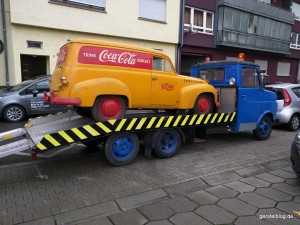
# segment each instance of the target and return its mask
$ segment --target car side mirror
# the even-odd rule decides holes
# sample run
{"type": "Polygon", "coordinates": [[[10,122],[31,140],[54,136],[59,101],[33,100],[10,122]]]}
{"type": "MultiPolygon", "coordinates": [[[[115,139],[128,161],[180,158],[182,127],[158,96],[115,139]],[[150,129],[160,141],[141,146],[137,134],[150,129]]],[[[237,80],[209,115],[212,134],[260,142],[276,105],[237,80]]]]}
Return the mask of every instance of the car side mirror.
{"type": "Polygon", "coordinates": [[[39,92],[36,88],[35,90],[32,91],[33,97],[36,97],[39,92]]]}

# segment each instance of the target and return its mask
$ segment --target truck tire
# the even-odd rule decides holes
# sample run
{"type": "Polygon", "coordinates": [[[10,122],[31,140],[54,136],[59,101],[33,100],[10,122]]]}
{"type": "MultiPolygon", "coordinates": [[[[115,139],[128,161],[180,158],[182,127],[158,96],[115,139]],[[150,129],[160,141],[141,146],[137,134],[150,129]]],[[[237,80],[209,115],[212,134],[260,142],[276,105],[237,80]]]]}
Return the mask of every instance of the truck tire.
{"type": "Polygon", "coordinates": [[[21,121],[25,118],[26,114],[26,113],[23,107],[18,105],[10,105],[4,109],[3,114],[3,118],[8,122],[17,122],[21,121]]]}
{"type": "Polygon", "coordinates": [[[287,129],[290,131],[294,131],[298,130],[300,124],[300,120],[299,115],[295,114],[291,116],[291,118],[287,125],[287,129]]]}
{"type": "Polygon", "coordinates": [[[91,110],[93,118],[97,121],[101,121],[99,122],[106,121],[112,119],[122,119],[126,111],[126,104],[124,99],[120,96],[101,96],[96,99],[96,100],[91,110]]]}
{"type": "Polygon", "coordinates": [[[161,130],[156,132],[153,137],[154,145],[154,150],[156,154],[159,158],[168,158],[173,156],[176,155],[180,148],[181,144],[181,137],[177,130],[175,129],[168,129],[164,130],[161,130]]]}
{"type": "Polygon", "coordinates": [[[208,94],[200,94],[197,98],[195,102],[194,108],[193,109],[193,113],[198,114],[203,114],[212,113],[214,108],[213,103],[212,97],[208,94]]]}
{"type": "Polygon", "coordinates": [[[253,131],[254,137],[258,140],[264,140],[268,139],[271,134],[272,130],[272,122],[269,116],[264,116],[259,123],[259,124],[258,128],[253,131]]]}
{"type": "Polygon", "coordinates": [[[108,137],[105,144],[104,148],[105,152],[105,155],[107,159],[112,165],[117,166],[123,166],[131,163],[137,156],[139,152],[139,144],[140,146],[139,140],[136,134],[132,133],[128,133],[126,134],[114,134],[108,137]]]}

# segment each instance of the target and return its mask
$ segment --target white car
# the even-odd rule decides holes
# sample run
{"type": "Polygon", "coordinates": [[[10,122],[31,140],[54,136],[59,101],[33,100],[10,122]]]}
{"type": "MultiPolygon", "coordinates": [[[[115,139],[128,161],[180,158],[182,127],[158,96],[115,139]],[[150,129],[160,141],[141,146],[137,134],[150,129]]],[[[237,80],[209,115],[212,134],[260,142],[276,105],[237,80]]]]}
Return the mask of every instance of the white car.
{"type": "Polygon", "coordinates": [[[300,124],[300,84],[282,83],[280,84],[276,84],[266,85],[267,89],[275,92],[277,96],[277,101],[278,107],[276,115],[276,122],[280,124],[286,124],[287,128],[292,131],[294,131],[298,129],[300,124]]]}

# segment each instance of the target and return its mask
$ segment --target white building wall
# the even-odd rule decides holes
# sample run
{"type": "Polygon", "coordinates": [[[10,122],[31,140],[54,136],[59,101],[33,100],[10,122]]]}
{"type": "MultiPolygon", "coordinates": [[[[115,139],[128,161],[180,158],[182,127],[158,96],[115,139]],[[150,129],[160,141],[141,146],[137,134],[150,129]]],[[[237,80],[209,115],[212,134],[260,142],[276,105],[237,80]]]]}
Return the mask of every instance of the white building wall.
{"type": "Polygon", "coordinates": [[[176,57],[176,53],[175,49],[174,44],[168,43],[156,42],[144,40],[130,39],[126,38],[84,33],[68,31],[63,31],[44,28],[22,26],[18,25],[14,25],[12,31],[12,36],[14,37],[13,48],[13,55],[15,66],[15,74],[18,74],[15,81],[16,83],[21,82],[21,68],[20,55],[23,54],[33,55],[48,56],[49,58],[49,70],[47,71],[50,75],[52,73],[55,67],[57,58],[57,53],[59,52],[59,48],[69,40],[78,38],[82,38],[99,39],[107,41],[119,42],[147,47],[155,49],[160,49],[170,57],[174,64],[174,60],[176,57]],[[33,49],[27,48],[27,40],[32,41],[42,42],[43,49],[33,49]]]}
{"type": "Polygon", "coordinates": [[[47,72],[51,74],[55,66],[57,57],[56,54],[61,46],[69,40],[76,38],[89,38],[120,42],[148,47],[156,49],[160,49],[168,55],[175,62],[178,39],[180,0],[166,0],[166,23],[147,21],[139,19],[139,0],[131,0],[127,1],[121,0],[106,0],[106,12],[102,12],[50,3],[48,0],[10,0],[10,5],[12,29],[12,46],[14,66],[13,75],[14,76],[11,80],[12,85],[21,81],[21,69],[20,54],[49,56],[47,72]],[[42,42],[42,49],[31,49],[27,47],[27,41],[33,41],[42,42]]]}

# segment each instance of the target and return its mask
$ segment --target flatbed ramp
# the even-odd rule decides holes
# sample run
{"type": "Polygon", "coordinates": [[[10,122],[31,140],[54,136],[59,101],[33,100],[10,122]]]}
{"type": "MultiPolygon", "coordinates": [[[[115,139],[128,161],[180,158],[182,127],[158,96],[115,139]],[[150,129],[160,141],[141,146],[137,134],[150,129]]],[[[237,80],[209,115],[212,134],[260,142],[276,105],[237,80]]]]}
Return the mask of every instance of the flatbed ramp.
{"type": "Polygon", "coordinates": [[[29,120],[25,127],[5,132],[0,134],[0,140],[5,144],[0,147],[0,158],[23,151],[30,149],[39,150],[39,152],[49,152],[45,150],[50,150],[63,148],[79,142],[85,142],[109,135],[113,133],[122,132],[134,132],[155,130],[167,128],[185,128],[204,125],[219,124],[228,124],[234,121],[236,114],[235,112],[225,113],[216,113],[201,115],[196,114],[192,115],[174,115],[136,114],[128,114],[127,118],[116,120],[111,120],[95,123],[94,120],[86,117],[82,117],[71,111],[69,112],[37,118],[29,120]],[[16,137],[23,137],[23,139],[9,143],[4,143],[16,137]]]}

